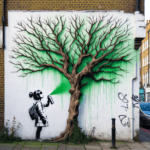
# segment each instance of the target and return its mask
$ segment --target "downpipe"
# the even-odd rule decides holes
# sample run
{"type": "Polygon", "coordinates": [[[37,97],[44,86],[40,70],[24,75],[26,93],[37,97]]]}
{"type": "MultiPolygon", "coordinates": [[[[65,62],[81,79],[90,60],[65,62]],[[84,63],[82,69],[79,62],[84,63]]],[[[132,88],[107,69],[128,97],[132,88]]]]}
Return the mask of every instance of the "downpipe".
{"type": "Polygon", "coordinates": [[[3,0],[3,15],[2,19],[3,25],[3,45],[2,46],[4,50],[5,48],[5,0],[3,0]]]}
{"type": "Polygon", "coordinates": [[[136,0],[136,11],[140,11],[140,6],[139,8],[140,4],[140,0],[136,0]]]}
{"type": "Polygon", "coordinates": [[[138,79],[137,78],[137,64],[136,62],[135,75],[136,76],[131,79],[131,96],[130,107],[131,109],[130,114],[130,118],[131,122],[130,120],[131,124],[131,140],[133,140],[134,134],[134,111],[132,101],[132,96],[134,91],[134,87],[133,86],[134,80],[138,79]]]}

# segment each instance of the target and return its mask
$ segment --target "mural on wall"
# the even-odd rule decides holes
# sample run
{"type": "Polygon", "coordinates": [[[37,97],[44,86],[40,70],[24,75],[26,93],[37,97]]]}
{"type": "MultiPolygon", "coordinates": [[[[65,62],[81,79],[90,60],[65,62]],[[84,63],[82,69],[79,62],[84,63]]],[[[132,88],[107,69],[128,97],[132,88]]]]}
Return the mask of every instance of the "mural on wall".
{"type": "MultiPolygon", "coordinates": [[[[15,27],[19,29],[19,32],[14,39],[16,46],[12,49],[13,53],[11,63],[17,68],[16,72],[21,72],[21,77],[25,77],[33,73],[40,72],[47,69],[54,69],[58,70],[61,74],[67,78],[71,86],[69,93],[71,94],[68,119],[67,120],[67,125],[65,131],[60,134],[61,135],[53,140],[60,141],[71,135],[73,133],[74,125],[74,120],[78,115],[78,109],[80,101],[81,92],[81,88],[86,88],[85,84],[86,86],[92,79],[96,82],[109,82],[113,84],[120,83],[119,76],[123,77],[123,73],[127,72],[124,66],[133,59],[129,56],[131,56],[132,48],[130,44],[129,44],[132,26],[131,28],[128,19],[124,21],[120,19],[111,17],[103,16],[99,16],[99,17],[91,15],[84,17],[74,15],[69,18],[62,16],[57,16],[54,18],[49,17],[46,20],[39,17],[38,19],[32,17],[27,19],[27,22],[21,22],[15,27]]],[[[36,132],[40,133],[41,129],[36,132]]]]}
{"type": "Polygon", "coordinates": [[[47,116],[45,111],[45,107],[49,107],[50,102],[52,104],[54,104],[54,102],[51,96],[49,95],[47,96],[48,100],[46,104],[42,104],[41,100],[44,96],[43,97],[42,91],[38,90],[33,93],[31,91],[29,94],[29,97],[33,97],[34,100],[36,100],[36,103],[34,104],[33,105],[29,110],[29,114],[30,114],[32,120],[36,119],[35,120],[35,125],[37,128],[36,135],[36,139],[39,141],[43,141],[40,138],[40,134],[42,130],[42,127],[47,127],[48,125],[47,116]]]}

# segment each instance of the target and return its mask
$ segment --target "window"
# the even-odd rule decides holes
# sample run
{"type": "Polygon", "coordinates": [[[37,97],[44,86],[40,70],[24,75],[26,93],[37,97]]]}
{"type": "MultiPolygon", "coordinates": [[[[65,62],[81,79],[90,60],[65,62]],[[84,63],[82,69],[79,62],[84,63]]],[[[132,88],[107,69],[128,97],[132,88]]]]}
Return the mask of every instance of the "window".
{"type": "Polygon", "coordinates": [[[145,85],[146,83],[146,72],[144,76],[145,76],[145,85]]]}
{"type": "Polygon", "coordinates": [[[147,73],[145,73],[146,79],[145,83],[147,84],[147,73]]]}
{"type": "Polygon", "coordinates": [[[148,83],[148,71],[147,73],[147,85],[148,83]]]}

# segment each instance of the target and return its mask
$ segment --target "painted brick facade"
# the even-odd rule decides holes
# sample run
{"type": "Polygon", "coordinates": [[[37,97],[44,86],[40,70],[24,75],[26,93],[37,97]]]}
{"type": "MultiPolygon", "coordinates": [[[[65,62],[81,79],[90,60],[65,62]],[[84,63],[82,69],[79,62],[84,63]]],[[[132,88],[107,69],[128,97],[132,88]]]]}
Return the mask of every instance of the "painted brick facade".
{"type": "MultiPolygon", "coordinates": [[[[7,15],[8,10],[121,10],[119,11],[124,10],[124,12],[130,13],[134,13],[136,9],[136,0],[125,0],[127,1],[119,0],[6,0],[6,26],[7,24],[7,15]]],[[[0,51],[0,129],[1,129],[4,123],[4,51],[2,48],[0,51]]],[[[0,0],[0,17],[1,19],[3,14],[3,2],[4,1],[0,0]]],[[[144,13],[144,0],[141,0],[140,3],[140,12],[143,13],[144,13]]],[[[0,22],[0,26],[2,26],[2,18],[1,21],[0,22]]]]}

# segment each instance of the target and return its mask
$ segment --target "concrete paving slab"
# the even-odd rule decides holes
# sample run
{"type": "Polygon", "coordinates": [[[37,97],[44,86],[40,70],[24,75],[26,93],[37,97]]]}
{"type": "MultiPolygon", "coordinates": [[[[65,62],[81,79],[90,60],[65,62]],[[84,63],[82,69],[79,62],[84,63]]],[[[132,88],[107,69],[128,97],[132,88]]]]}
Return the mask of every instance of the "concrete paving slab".
{"type": "Polygon", "coordinates": [[[83,146],[76,146],[76,149],[85,149],[85,148],[84,144],[83,146]]]}
{"type": "Polygon", "coordinates": [[[22,145],[16,145],[15,148],[22,148],[24,146],[22,145]]]}
{"type": "Polygon", "coordinates": [[[76,145],[67,145],[66,148],[76,148],[76,145]]]}
{"type": "Polygon", "coordinates": [[[42,148],[39,150],[56,150],[58,149],[50,148],[42,148]]]}
{"type": "Polygon", "coordinates": [[[58,146],[58,150],[66,150],[66,148],[59,148],[58,146]]]}
{"type": "Polygon", "coordinates": [[[132,150],[128,147],[118,147],[120,148],[116,148],[119,150],[132,150]]]}
{"type": "Polygon", "coordinates": [[[42,148],[56,148],[56,150],[58,146],[54,145],[42,145],[42,148]]]}
{"type": "Polygon", "coordinates": [[[146,148],[141,148],[136,147],[132,148],[129,149],[133,150],[149,150],[146,148]]]}
{"type": "Polygon", "coordinates": [[[12,148],[8,149],[10,148],[4,148],[0,149],[1,150],[12,150],[12,148]]]}
{"type": "Polygon", "coordinates": [[[127,143],[116,143],[116,145],[117,149],[126,147],[129,148],[126,144],[127,143]]]}
{"type": "Polygon", "coordinates": [[[84,148],[84,144],[83,146],[73,145],[67,145],[67,148],[71,148],[69,147],[76,148],[82,148],[80,149],[84,148]]]}
{"type": "Polygon", "coordinates": [[[22,145],[16,145],[14,149],[12,150],[19,150],[24,146],[22,145]]]}
{"type": "Polygon", "coordinates": [[[150,149],[150,142],[142,142],[141,144],[147,148],[150,149]]]}
{"type": "Polygon", "coordinates": [[[24,148],[29,148],[27,147],[34,148],[40,148],[42,146],[38,145],[25,145],[24,148]]]}
{"type": "Polygon", "coordinates": [[[0,145],[0,150],[3,149],[8,150],[12,150],[15,146],[16,145],[10,146],[4,145],[0,145]]]}
{"type": "Polygon", "coordinates": [[[100,144],[99,143],[101,142],[91,142],[85,145],[99,146],[100,144]]]}
{"type": "MultiPolygon", "coordinates": [[[[85,149],[88,150],[98,150],[96,149],[85,149]]],[[[101,150],[102,150],[102,149],[101,148],[101,150]]]]}
{"type": "Polygon", "coordinates": [[[23,148],[20,150],[30,150],[30,148],[23,148]]]}
{"type": "Polygon", "coordinates": [[[89,149],[93,150],[93,149],[97,150],[101,150],[101,147],[99,146],[85,145],[86,150],[87,149],[89,149]]]}
{"type": "MultiPolygon", "coordinates": [[[[110,149],[111,145],[112,145],[111,142],[100,142],[100,144],[103,150],[104,149],[110,149]]],[[[112,149],[111,148],[111,150],[112,150],[112,149]]]]}
{"type": "Polygon", "coordinates": [[[66,148],[66,150],[76,150],[76,148],[68,147],[70,148],[66,148]]]}
{"type": "Polygon", "coordinates": [[[133,142],[135,143],[127,143],[127,145],[131,148],[137,147],[138,148],[145,148],[143,145],[137,142],[133,142]]]}
{"type": "Polygon", "coordinates": [[[10,148],[8,147],[13,148],[17,145],[0,145],[0,147],[7,147],[10,148]]]}
{"type": "Polygon", "coordinates": [[[85,150],[85,148],[76,148],[76,150],[85,150]]]}

